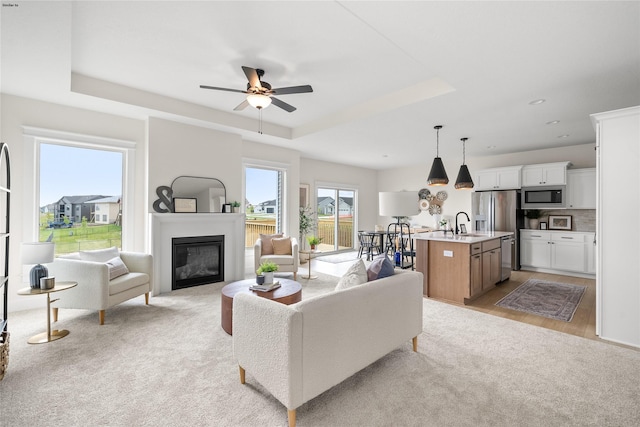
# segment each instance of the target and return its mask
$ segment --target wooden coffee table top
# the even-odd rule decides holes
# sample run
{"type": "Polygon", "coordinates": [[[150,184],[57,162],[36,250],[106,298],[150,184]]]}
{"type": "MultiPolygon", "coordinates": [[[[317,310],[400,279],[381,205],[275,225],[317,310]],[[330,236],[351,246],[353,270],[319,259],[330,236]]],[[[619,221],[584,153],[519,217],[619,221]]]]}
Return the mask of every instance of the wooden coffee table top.
{"type": "Polygon", "coordinates": [[[281,286],[275,290],[266,292],[254,291],[249,290],[249,287],[255,284],[255,279],[248,279],[231,283],[223,287],[221,291],[223,296],[232,299],[237,293],[242,292],[251,293],[258,296],[274,300],[280,300],[291,296],[301,291],[301,284],[293,280],[280,278],[274,280],[280,282],[281,286]]]}
{"type": "Polygon", "coordinates": [[[231,335],[232,333],[232,322],[233,300],[234,296],[239,293],[249,293],[264,298],[270,299],[286,305],[294,304],[301,301],[302,288],[300,284],[294,280],[277,278],[276,280],[280,282],[281,286],[275,290],[266,292],[256,291],[252,291],[248,288],[254,284],[256,279],[248,279],[230,283],[222,288],[221,293],[221,325],[224,331],[231,335]]]}

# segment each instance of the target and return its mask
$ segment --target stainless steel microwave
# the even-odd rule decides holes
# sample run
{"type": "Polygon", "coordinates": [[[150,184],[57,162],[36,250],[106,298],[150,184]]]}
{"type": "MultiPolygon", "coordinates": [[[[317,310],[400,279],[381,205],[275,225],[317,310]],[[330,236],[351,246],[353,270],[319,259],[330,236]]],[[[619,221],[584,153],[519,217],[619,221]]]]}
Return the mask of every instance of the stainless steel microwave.
{"type": "Polygon", "coordinates": [[[542,186],[540,187],[530,187],[522,188],[521,193],[521,209],[551,209],[566,208],[566,186],[542,186]]]}

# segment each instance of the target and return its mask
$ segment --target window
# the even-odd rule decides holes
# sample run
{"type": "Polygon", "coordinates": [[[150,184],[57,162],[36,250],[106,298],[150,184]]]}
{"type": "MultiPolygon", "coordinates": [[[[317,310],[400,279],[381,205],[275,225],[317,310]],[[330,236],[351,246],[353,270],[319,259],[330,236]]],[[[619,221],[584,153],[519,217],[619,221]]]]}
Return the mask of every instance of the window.
{"type": "Polygon", "coordinates": [[[335,251],[351,249],[354,247],[354,221],[356,209],[356,190],[348,189],[333,188],[321,186],[317,188],[318,236],[322,239],[320,249],[327,251],[335,251]]]}
{"type": "Polygon", "coordinates": [[[255,161],[245,164],[245,210],[246,214],[245,247],[252,247],[260,234],[288,233],[285,229],[285,198],[286,166],[277,165],[255,161]]]}
{"type": "Polygon", "coordinates": [[[33,235],[35,241],[53,240],[56,244],[56,254],[113,246],[124,248],[133,244],[133,229],[126,219],[133,216],[133,182],[127,178],[133,176],[133,167],[135,160],[135,143],[131,142],[28,127],[23,127],[25,144],[24,162],[25,178],[25,188],[33,187],[33,197],[27,197],[24,204],[27,211],[33,212],[33,216],[27,216],[24,221],[25,236],[33,235]],[[115,206],[113,214],[117,224],[101,224],[95,210],[96,200],[107,197],[115,206]]]}

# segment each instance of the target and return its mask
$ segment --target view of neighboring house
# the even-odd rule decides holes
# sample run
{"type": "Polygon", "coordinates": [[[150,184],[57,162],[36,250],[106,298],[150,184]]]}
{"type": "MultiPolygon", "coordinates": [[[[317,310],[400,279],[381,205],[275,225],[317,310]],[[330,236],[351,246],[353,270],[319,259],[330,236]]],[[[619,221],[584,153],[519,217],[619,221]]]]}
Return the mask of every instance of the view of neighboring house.
{"type": "Polygon", "coordinates": [[[119,224],[121,219],[120,215],[121,211],[121,199],[118,195],[90,201],[95,207],[95,217],[93,221],[97,224],[119,224]]]}
{"type": "Polygon", "coordinates": [[[45,207],[44,211],[54,212],[54,221],[63,221],[66,216],[74,223],[81,223],[83,216],[90,222],[101,224],[117,223],[120,219],[119,214],[121,211],[121,196],[87,195],[80,196],[64,196],[55,203],[45,207]]]}
{"type": "Polygon", "coordinates": [[[275,214],[277,208],[276,204],[276,200],[274,199],[275,200],[270,200],[263,202],[260,203],[254,206],[254,213],[260,213],[275,214]]]}
{"type": "MultiPolygon", "coordinates": [[[[336,210],[335,204],[335,200],[331,197],[318,197],[318,214],[323,215],[334,215],[336,210]]],[[[353,198],[341,197],[340,196],[338,204],[338,214],[341,216],[353,216],[353,198]]]]}

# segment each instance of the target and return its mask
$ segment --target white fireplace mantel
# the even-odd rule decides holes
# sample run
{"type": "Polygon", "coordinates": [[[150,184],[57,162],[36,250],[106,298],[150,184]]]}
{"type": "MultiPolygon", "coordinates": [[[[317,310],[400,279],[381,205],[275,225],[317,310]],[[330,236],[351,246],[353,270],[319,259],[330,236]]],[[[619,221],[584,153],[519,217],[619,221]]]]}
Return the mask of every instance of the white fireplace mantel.
{"type": "Polygon", "coordinates": [[[172,239],[176,237],[186,237],[216,235],[225,235],[224,262],[224,282],[240,280],[244,279],[245,239],[245,215],[230,213],[150,213],[149,251],[154,257],[153,286],[152,296],[171,291],[172,271],[172,239]]]}

